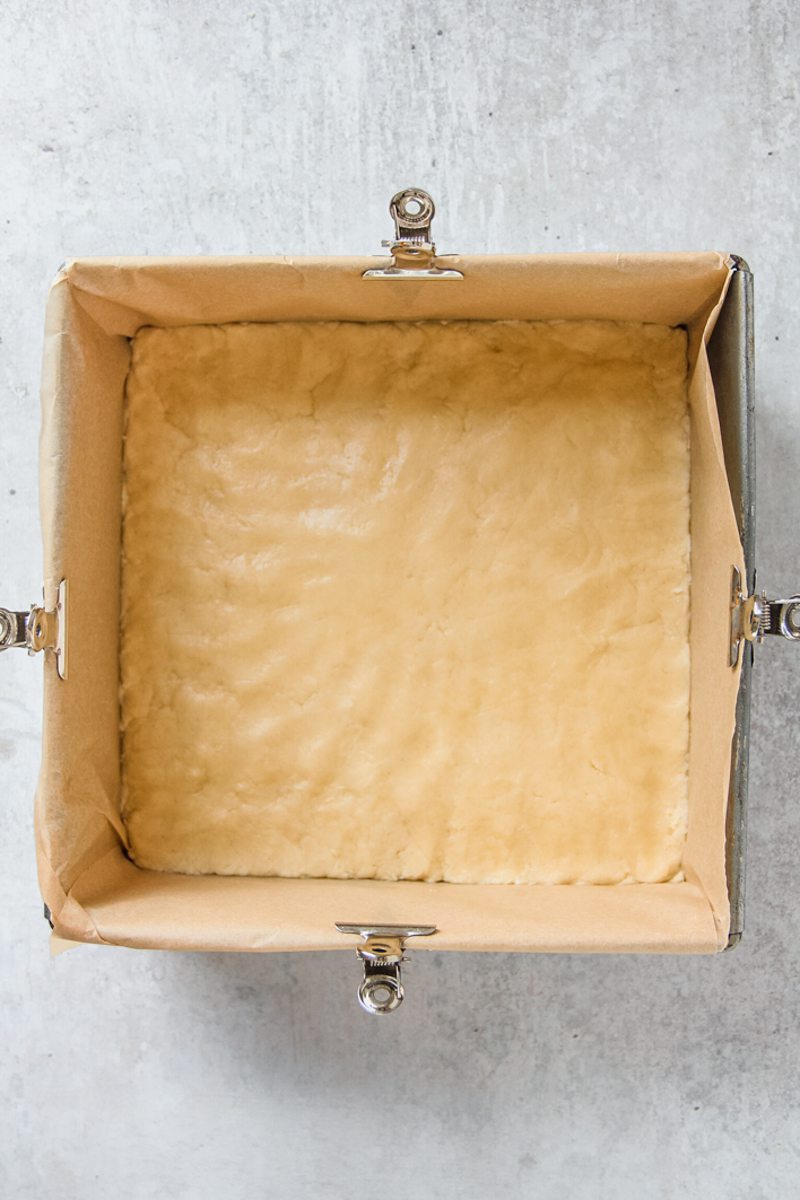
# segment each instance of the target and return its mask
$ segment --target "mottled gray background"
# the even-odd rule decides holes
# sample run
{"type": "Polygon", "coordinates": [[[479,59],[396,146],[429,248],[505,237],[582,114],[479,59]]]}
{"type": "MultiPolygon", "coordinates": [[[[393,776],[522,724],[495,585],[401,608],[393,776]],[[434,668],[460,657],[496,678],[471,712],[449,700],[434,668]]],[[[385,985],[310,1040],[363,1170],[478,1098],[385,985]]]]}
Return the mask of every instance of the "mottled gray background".
{"type": "MultiPolygon", "coordinates": [[[[41,573],[37,518],[37,399],[45,288],[64,257],[96,254],[375,251],[387,230],[386,202],[395,188],[414,182],[430,189],[439,203],[438,238],[442,250],[725,249],[745,255],[755,271],[757,294],[760,579],[776,591],[800,587],[797,525],[800,406],[795,378],[800,347],[797,271],[799,15],[789,0],[707,4],[694,0],[380,3],[112,0],[6,0],[0,11],[0,225],[4,238],[0,284],[2,602],[22,607],[39,595],[41,573]]],[[[30,806],[39,760],[41,664],[15,654],[0,662],[2,1073],[0,1192],[13,1200],[353,1196],[385,1190],[415,1198],[779,1198],[800,1196],[798,822],[797,801],[799,653],[781,643],[761,648],[755,678],[747,932],[741,948],[714,960],[415,955],[406,971],[410,996],[399,1015],[381,1022],[361,1014],[352,995],[358,967],[349,955],[230,957],[81,948],[51,961],[34,871],[30,806]]]]}

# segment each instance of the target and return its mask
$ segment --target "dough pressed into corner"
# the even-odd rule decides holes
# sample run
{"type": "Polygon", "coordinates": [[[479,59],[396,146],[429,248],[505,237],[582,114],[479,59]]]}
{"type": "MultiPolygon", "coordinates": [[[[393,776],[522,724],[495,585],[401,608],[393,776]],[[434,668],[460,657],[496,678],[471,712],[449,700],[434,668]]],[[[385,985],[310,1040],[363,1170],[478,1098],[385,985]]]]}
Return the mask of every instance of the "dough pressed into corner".
{"type": "Polygon", "coordinates": [[[135,861],[147,868],[194,873],[545,883],[656,882],[678,877],[686,829],[689,684],[689,457],[685,334],[647,325],[455,321],[414,323],[284,323],[142,329],[134,339],[126,405],[122,601],[123,812],[135,861]]]}

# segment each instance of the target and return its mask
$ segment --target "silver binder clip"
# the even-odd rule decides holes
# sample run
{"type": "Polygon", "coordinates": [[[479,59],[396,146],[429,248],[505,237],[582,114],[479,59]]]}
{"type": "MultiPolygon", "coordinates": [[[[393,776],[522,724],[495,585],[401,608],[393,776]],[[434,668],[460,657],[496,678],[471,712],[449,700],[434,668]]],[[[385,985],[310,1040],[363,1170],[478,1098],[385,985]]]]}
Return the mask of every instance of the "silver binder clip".
{"type": "Polygon", "coordinates": [[[787,640],[800,641],[800,594],[784,599],[769,600],[765,592],[749,595],[743,590],[741,576],[738,568],[734,567],[732,572],[731,609],[730,664],[736,666],[742,641],[754,644],[761,643],[766,635],[779,636],[787,640]]]}
{"type": "Polygon", "coordinates": [[[0,652],[15,648],[27,649],[30,656],[42,651],[49,652],[55,656],[58,675],[65,680],[67,676],[67,620],[68,592],[67,581],[63,580],[59,585],[56,609],[50,610],[32,604],[28,612],[10,610],[0,607],[0,652]]]}
{"type": "Polygon", "coordinates": [[[436,246],[432,240],[431,225],[435,212],[435,205],[430,195],[422,189],[411,187],[397,193],[390,202],[390,213],[395,223],[395,239],[381,243],[391,250],[392,257],[388,266],[369,269],[362,274],[364,279],[418,279],[425,278],[448,279],[463,279],[463,273],[452,268],[438,266],[436,262],[436,246]]]}
{"type": "Polygon", "coordinates": [[[394,1012],[400,1005],[404,997],[400,966],[404,959],[404,943],[407,938],[418,936],[429,936],[437,932],[436,926],[430,925],[402,926],[337,923],[336,927],[341,933],[358,935],[363,941],[355,949],[364,967],[364,974],[357,993],[359,1004],[367,1013],[378,1015],[394,1012]]]}

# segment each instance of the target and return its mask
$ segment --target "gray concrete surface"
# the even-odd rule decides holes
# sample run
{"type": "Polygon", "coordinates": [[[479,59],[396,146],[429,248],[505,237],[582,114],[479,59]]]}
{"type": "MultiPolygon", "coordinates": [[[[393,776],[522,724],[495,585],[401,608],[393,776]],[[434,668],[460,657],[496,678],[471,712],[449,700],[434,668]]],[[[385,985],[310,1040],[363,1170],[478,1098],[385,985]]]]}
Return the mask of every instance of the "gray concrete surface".
{"type": "MultiPolygon", "coordinates": [[[[23,605],[37,595],[41,577],[37,519],[37,397],[45,291],[66,256],[110,253],[373,252],[387,231],[386,198],[411,181],[430,188],[440,205],[439,245],[463,251],[722,248],[744,254],[756,272],[758,312],[759,570],[762,583],[779,591],[800,586],[797,526],[800,404],[796,380],[800,331],[795,245],[798,225],[798,10],[787,0],[645,0],[416,3],[206,0],[6,0],[0,11],[0,227],[4,241],[0,274],[0,521],[2,602],[23,605]]],[[[747,935],[737,952],[712,960],[417,955],[407,969],[410,997],[398,1016],[378,1022],[359,1013],[353,999],[355,964],[348,956],[200,956],[82,948],[51,961],[34,872],[31,803],[40,752],[40,665],[18,654],[0,661],[2,1080],[0,1194],[15,1200],[356,1196],[386,1190],[412,1198],[790,1198],[800,1195],[800,915],[798,825],[800,655],[782,643],[761,649],[755,681],[747,935]]]]}

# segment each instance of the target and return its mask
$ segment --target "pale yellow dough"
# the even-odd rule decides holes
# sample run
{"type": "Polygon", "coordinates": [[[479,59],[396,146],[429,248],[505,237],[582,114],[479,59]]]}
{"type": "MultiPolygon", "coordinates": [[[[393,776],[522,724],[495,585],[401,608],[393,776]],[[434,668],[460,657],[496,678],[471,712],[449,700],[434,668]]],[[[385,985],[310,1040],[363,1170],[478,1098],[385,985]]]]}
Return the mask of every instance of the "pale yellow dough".
{"type": "Polygon", "coordinates": [[[681,330],[610,323],[432,322],[415,324],[299,323],[144,329],[135,338],[127,390],[122,625],[123,813],[137,864],[178,872],[531,883],[661,881],[678,877],[686,828],[689,679],[689,463],[685,336],[681,330]]]}

